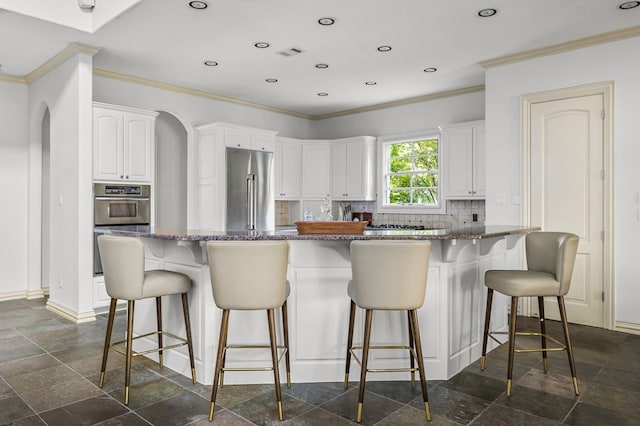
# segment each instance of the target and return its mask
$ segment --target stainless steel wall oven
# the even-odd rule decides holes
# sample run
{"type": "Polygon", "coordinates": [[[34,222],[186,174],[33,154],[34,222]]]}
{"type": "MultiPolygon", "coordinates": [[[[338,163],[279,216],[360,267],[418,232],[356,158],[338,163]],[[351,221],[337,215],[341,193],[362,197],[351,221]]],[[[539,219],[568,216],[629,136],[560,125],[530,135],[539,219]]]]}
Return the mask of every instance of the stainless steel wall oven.
{"type": "MultiPolygon", "coordinates": [[[[149,225],[150,221],[150,185],[94,183],[94,227],[108,226],[110,227],[117,226],[144,225],[149,225]]],[[[102,274],[102,269],[99,252],[97,244],[97,234],[94,234],[94,275],[102,274]]]]}

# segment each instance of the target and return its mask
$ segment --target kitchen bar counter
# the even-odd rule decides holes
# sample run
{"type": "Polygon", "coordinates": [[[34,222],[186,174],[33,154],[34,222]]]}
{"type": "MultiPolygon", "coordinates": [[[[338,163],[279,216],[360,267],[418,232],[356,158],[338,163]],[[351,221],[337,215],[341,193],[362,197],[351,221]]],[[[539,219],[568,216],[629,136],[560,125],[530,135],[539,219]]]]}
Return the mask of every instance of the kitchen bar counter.
{"type": "MultiPolygon", "coordinates": [[[[382,239],[426,239],[432,242],[427,290],[424,306],[418,311],[428,380],[448,379],[480,357],[486,291],[483,282],[484,272],[489,269],[516,269],[522,266],[521,243],[524,234],[538,229],[513,226],[471,227],[454,230],[367,229],[362,235],[299,235],[294,228],[281,228],[272,232],[218,232],[206,230],[172,230],[147,227],[119,226],[108,228],[97,228],[96,232],[140,237],[146,246],[146,269],[167,269],[187,274],[193,280],[189,300],[198,382],[211,385],[221,316],[213,301],[206,251],[206,240],[288,240],[290,245],[288,274],[291,292],[288,299],[292,382],[343,381],[349,307],[347,285],[351,278],[350,245],[351,240],[382,239]]],[[[257,344],[268,340],[266,317],[262,311],[234,311],[230,318],[229,340],[235,344],[257,344]]],[[[398,336],[407,336],[406,315],[393,311],[376,312],[372,340],[377,344],[397,343],[398,336]]],[[[230,367],[263,366],[271,364],[269,351],[229,351],[226,364],[230,367]]],[[[144,299],[136,305],[135,333],[142,334],[155,328],[155,303],[144,299]]],[[[408,366],[407,354],[391,351],[375,351],[369,356],[374,368],[395,368],[408,366]]],[[[179,298],[167,298],[163,313],[167,331],[181,336],[181,308],[179,298]]],[[[188,377],[190,373],[188,357],[183,347],[165,352],[164,364],[188,377]]],[[[508,299],[495,295],[491,322],[495,330],[506,331],[508,299]]],[[[271,383],[272,377],[269,372],[225,374],[225,383],[271,383]]],[[[407,375],[399,373],[372,374],[371,380],[407,380],[407,375]]],[[[102,295],[103,308],[110,301],[97,276],[93,292],[102,295]]],[[[362,335],[363,316],[359,309],[356,319],[356,340],[362,335]]],[[[156,344],[151,338],[137,340],[140,350],[150,349],[156,344]]],[[[359,368],[352,368],[353,380],[357,380],[359,368]]],[[[247,258],[246,267],[251,268],[251,259],[247,258]]]]}
{"type": "Polygon", "coordinates": [[[422,230],[365,228],[364,234],[299,234],[294,227],[285,227],[279,228],[274,231],[264,232],[256,231],[232,232],[205,230],[171,229],[132,225],[128,226],[98,227],[94,230],[98,233],[107,233],[157,239],[181,241],[232,240],[323,240],[327,241],[336,240],[400,239],[439,240],[476,240],[524,234],[540,229],[532,227],[502,226],[497,225],[483,226],[474,226],[450,230],[444,229],[428,229],[422,230]]]}

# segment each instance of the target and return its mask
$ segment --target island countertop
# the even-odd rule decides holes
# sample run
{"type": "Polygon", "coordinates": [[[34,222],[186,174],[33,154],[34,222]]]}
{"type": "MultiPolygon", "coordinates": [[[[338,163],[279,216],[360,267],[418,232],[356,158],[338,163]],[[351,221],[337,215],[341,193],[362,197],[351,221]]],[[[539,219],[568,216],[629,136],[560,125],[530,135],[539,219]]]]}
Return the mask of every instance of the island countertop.
{"type": "Polygon", "coordinates": [[[361,234],[299,234],[295,228],[289,227],[278,228],[274,231],[219,231],[203,229],[173,229],[134,225],[125,225],[121,226],[96,227],[94,232],[104,234],[111,234],[179,241],[236,240],[365,240],[377,239],[392,240],[471,240],[493,238],[511,235],[524,234],[541,229],[537,227],[526,227],[506,225],[473,226],[455,229],[430,229],[420,230],[398,229],[367,229],[361,234]]]}

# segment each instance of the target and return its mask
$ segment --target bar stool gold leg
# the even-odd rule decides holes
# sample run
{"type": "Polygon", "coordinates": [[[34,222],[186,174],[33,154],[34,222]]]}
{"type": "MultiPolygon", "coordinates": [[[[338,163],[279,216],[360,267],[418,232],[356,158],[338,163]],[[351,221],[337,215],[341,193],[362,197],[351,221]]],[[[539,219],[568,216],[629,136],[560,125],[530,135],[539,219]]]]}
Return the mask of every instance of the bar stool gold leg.
{"type": "Polygon", "coordinates": [[[129,401],[130,377],[131,373],[132,353],[133,351],[132,349],[134,314],[135,300],[128,300],[128,312],[127,331],[126,344],[125,387],[125,396],[124,401],[125,405],[128,405],[129,401]]]}
{"type": "Polygon", "coordinates": [[[283,330],[283,334],[285,350],[285,363],[286,371],[287,387],[290,388],[291,386],[290,360],[289,349],[288,324],[288,317],[287,304],[286,299],[281,308],[282,312],[283,330]]]}
{"type": "Polygon", "coordinates": [[[209,414],[209,422],[213,421],[216,400],[220,375],[223,361],[223,356],[225,352],[225,344],[228,332],[229,316],[229,310],[226,309],[222,311],[222,318],[221,322],[216,363],[213,380],[212,391],[209,414]]]}
{"type": "Polygon", "coordinates": [[[157,329],[158,346],[159,350],[158,352],[159,358],[159,367],[163,369],[163,351],[161,348],[163,347],[162,324],[162,317],[161,298],[160,296],[156,297],[157,329]]]}
{"type": "Polygon", "coordinates": [[[117,299],[111,298],[108,318],[105,339],[101,369],[99,381],[99,387],[102,388],[104,383],[105,374],[108,356],[109,351],[111,344],[111,339],[116,309],[117,299]]]}
{"type": "Polygon", "coordinates": [[[370,341],[373,313],[373,309],[366,309],[365,320],[365,324],[363,344],[363,349],[361,367],[359,395],[356,418],[356,422],[359,423],[362,421],[363,407],[367,369],[370,341]]]}
{"type": "Polygon", "coordinates": [[[410,310],[409,314],[411,318],[415,345],[416,354],[422,391],[425,411],[426,420],[431,422],[431,416],[428,395],[426,378],[420,333],[416,310],[410,310]]]}
{"type": "Polygon", "coordinates": [[[571,343],[570,338],[565,306],[564,300],[564,296],[558,296],[557,298],[562,325],[565,339],[566,349],[569,361],[575,395],[579,395],[579,390],[575,366],[573,352],[571,343]]]}
{"type": "Polygon", "coordinates": [[[348,337],[346,359],[346,363],[344,383],[344,389],[348,389],[349,380],[349,376],[351,357],[351,352],[353,341],[354,324],[355,322],[356,306],[355,302],[351,299],[350,306],[350,313],[349,322],[348,337]]]}
{"type": "Polygon", "coordinates": [[[412,322],[411,313],[407,310],[408,326],[409,342],[409,346],[412,350],[410,352],[410,357],[411,379],[411,385],[414,390],[416,385],[415,378],[415,361],[413,355],[415,352],[414,336],[414,332],[412,328],[412,322]]]}
{"type": "Polygon", "coordinates": [[[512,383],[513,368],[515,349],[516,327],[517,310],[518,304],[518,297],[512,297],[510,318],[509,331],[509,346],[508,369],[507,387],[506,396],[510,397],[511,393],[512,383]]]}
{"type": "Polygon", "coordinates": [[[267,312],[268,319],[270,340],[271,352],[274,376],[275,390],[277,403],[278,415],[278,419],[282,421],[284,419],[282,407],[282,399],[279,375],[278,358],[275,327],[274,310],[269,308],[267,312]]]}
{"type": "Polygon", "coordinates": [[[548,371],[548,363],[547,354],[546,347],[547,349],[546,340],[546,328],[544,306],[544,298],[539,295],[538,301],[540,320],[541,343],[543,362],[543,369],[546,374],[548,371]]]}
{"type": "Polygon", "coordinates": [[[189,354],[190,364],[192,376],[192,383],[195,384],[197,383],[193,351],[193,343],[190,324],[190,320],[188,302],[188,293],[182,293],[181,297],[185,324],[187,343],[188,350],[189,354]]]}
{"type": "Polygon", "coordinates": [[[489,335],[491,314],[493,293],[493,289],[488,288],[487,295],[485,316],[484,331],[483,338],[482,353],[480,361],[480,367],[481,371],[484,371],[485,367],[486,356],[488,335],[489,335]]]}

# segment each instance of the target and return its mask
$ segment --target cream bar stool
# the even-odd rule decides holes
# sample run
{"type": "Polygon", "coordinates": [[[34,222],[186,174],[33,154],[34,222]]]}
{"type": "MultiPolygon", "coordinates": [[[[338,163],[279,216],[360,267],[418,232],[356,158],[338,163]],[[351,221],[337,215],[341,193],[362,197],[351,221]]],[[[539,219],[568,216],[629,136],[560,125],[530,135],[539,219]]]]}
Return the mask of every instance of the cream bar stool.
{"type": "Polygon", "coordinates": [[[187,345],[188,349],[193,383],[196,384],[196,376],[189,316],[187,294],[191,286],[191,279],[184,274],[163,270],[145,271],[144,247],[142,242],[136,238],[110,235],[99,235],[98,243],[104,274],[106,290],[111,299],[99,382],[99,386],[103,387],[108,354],[110,348],[126,356],[125,371],[125,390],[124,401],[127,405],[129,401],[130,374],[132,357],[158,351],[159,357],[159,366],[163,367],[163,351],[172,348],[187,345]],[[181,294],[186,334],[185,339],[162,330],[161,296],[181,294]],[[147,298],[156,298],[157,331],[133,337],[133,329],[135,301],[147,298]],[[111,337],[118,298],[128,301],[127,328],[126,339],[111,343],[111,337]],[[133,340],[157,333],[158,348],[141,352],[133,351],[133,340]],[[163,346],[163,335],[178,340],[177,344],[163,346]],[[124,351],[118,346],[125,342],[124,351]]]}
{"type": "Polygon", "coordinates": [[[494,290],[511,297],[511,306],[509,328],[509,351],[506,396],[511,395],[514,352],[542,352],[544,372],[547,372],[547,351],[567,351],[575,394],[579,395],[579,391],[564,302],[564,297],[569,291],[579,239],[576,235],[558,232],[532,232],[525,237],[527,270],[490,270],[485,273],[485,284],[488,288],[481,362],[481,369],[484,370],[488,336],[500,343],[492,334],[505,334],[491,332],[489,327],[493,294],[494,290]],[[524,333],[516,332],[518,297],[537,297],[540,316],[540,333],[524,333]],[[557,298],[560,316],[564,333],[565,345],[546,334],[544,311],[544,297],[553,296],[557,298]],[[532,349],[515,349],[516,335],[532,335],[541,337],[541,347],[532,349]],[[547,338],[559,346],[547,349],[547,338]]]}
{"type": "Polygon", "coordinates": [[[287,383],[290,387],[290,370],[286,300],[289,293],[289,287],[286,277],[287,273],[289,246],[287,241],[207,241],[207,250],[213,296],[216,306],[222,310],[222,316],[209,415],[209,421],[213,420],[216,399],[218,387],[223,385],[224,371],[253,371],[272,370],[274,374],[275,389],[279,421],[283,420],[282,399],[280,385],[278,364],[281,357],[285,356],[287,383]],[[267,310],[267,315],[270,341],[269,345],[227,345],[229,315],[231,310],[267,310]],[[241,349],[244,348],[271,348],[272,366],[263,368],[225,368],[226,355],[227,349],[241,349]],[[274,309],[280,307],[282,311],[284,346],[277,346],[274,314],[274,309]],[[278,349],[283,351],[278,358],[278,349]]]}
{"type": "Polygon", "coordinates": [[[352,354],[361,365],[360,386],[356,420],[359,424],[362,419],[366,376],[367,372],[379,372],[404,371],[411,372],[411,382],[415,387],[415,370],[419,373],[427,422],[431,420],[418,320],[416,311],[423,305],[425,294],[429,264],[431,245],[430,241],[415,241],[369,240],[367,241],[352,241],[350,250],[351,254],[352,278],[348,285],[348,294],[351,299],[344,387],[348,387],[349,372],[352,354]],[[408,321],[409,341],[408,346],[382,346],[370,345],[373,314],[373,310],[407,310],[408,321]],[[398,369],[368,369],[369,349],[408,349],[410,354],[410,368],[398,369]],[[353,333],[356,310],[356,306],[366,310],[365,317],[363,346],[353,346],[353,333]],[[362,348],[362,360],[358,359],[354,351],[362,348]],[[417,362],[419,368],[415,368],[414,360],[417,362]]]}

